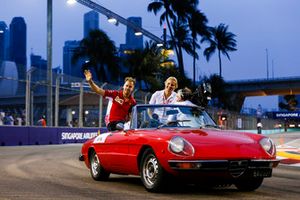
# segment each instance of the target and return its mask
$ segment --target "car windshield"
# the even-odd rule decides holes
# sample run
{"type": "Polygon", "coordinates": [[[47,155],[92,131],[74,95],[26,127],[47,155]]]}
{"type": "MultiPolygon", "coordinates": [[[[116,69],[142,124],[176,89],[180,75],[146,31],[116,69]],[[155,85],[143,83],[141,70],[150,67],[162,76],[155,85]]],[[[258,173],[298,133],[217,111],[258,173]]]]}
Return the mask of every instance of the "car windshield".
{"type": "Polygon", "coordinates": [[[135,129],[154,128],[166,128],[170,127],[187,128],[192,128],[213,127],[217,127],[215,123],[212,119],[208,114],[208,113],[199,107],[192,106],[174,105],[137,105],[133,111],[132,115],[131,128],[135,129]]]}

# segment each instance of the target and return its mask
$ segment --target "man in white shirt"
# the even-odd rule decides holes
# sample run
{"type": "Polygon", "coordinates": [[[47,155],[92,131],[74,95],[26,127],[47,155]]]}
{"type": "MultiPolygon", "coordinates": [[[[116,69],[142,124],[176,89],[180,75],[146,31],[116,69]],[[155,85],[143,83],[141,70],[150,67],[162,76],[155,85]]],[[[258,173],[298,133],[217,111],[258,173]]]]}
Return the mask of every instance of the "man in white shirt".
{"type": "Polygon", "coordinates": [[[164,90],[156,91],[151,97],[149,104],[170,104],[175,102],[176,100],[176,93],[173,91],[178,88],[178,82],[176,78],[174,77],[169,77],[165,82],[165,86],[164,90]]]}
{"type": "MultiPolygon", "coordinates": [[[[173,104],[175,101],[176,103],[176,93],[173,91],[178,88],[178,82],[176,78],[174,77],[169,77],[165,82],[165,86],[164,90],[156,91],[151,97],[149,104],[173,104]]],[[[158,115],[160,119],[163,117],[164,113],[164,109],[160,108],[155,108],[154,111],[148,111],[149,117],[150,115],[152,119],[152,114],[154,113],[158,115]]]]}

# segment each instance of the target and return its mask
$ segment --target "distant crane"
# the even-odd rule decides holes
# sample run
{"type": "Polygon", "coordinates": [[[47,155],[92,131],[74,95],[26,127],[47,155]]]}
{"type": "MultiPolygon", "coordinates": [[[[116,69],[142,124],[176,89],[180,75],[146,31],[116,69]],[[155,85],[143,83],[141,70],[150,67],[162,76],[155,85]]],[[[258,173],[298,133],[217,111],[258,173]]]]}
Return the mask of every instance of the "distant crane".
{"type": "Polygon", "coordinates": [[[90,8],[106,16],[110,19],[112,18],[125,25],[131,28],[136,32],[139,32],[156,42],[157,44],[162,46],[164,43],[164,41],[160,38],[158,37],[146,30],[141,27],[140,27],[128,20],[119,15],[104,7],[90,0],[74,0],[81,4],[90,8]]]}

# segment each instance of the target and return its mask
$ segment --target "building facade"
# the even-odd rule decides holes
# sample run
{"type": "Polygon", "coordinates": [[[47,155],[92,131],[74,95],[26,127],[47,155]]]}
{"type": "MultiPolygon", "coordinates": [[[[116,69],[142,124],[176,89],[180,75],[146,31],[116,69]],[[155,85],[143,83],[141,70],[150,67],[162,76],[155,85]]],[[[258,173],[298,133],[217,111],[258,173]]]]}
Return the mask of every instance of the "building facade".
{"type": "Polygon", "coordinates": [[[0,21],[0,61],[8,60],[9,58],[9,30],[5,22],[4,21],[0,21]]]}
{"type": "Polygon", "coordinates": [[[99,14],[95,11],[91,11],[84,14],[84,38],[86,38],[89,34],[90,31],[94,30],[98,30],[99,28],[99,14]]]}
{"type": "Polygon", "coordinates": [[[40,81],[47,81],[47,72],[46,74],[47,68],[47,60],[43,59],[41,56],[32,54],[30,56],[31,63],[31,67],[34,67],[35,69],[32,73],[32,78],[31,78],[33,82],[40,81]]]}
{"type": "MultiPolygon", "coordinates": [[[[126,44],[127,48],[132,49],[143,49],[143,35],[136,35],[136,30],[132,29],[132,28],[127,26],[126,37],[126,44]]],[[[142,18],[140,17],[129,17],[128,20],[133,23],[139,27],[142,27],[142,18]]]]}
{"type": "Polygon", "coordinates": [[[26,42],[27,34],[26,25],[25,21],[23,17],[14,17],[10,25],[10,42],[9,46],[10,52],[10,61],[14,61],[16,63],[18,70],[19,79],[25,79],[27,61],[26,54],[26,42]]]}
{"type": "MultiPolygon", "coordinates": [[[[80,41],[72,40],[69,41],[65,41],[65,43],[63,49],[63,72],[64,74],[70,76],[69,78],[65,78],[64,81],[65,82],[72,82],[71,77],[71,76],[74,77],[84,78],[81,68],[82,64],[84,63],[84,59],[79,59],[76,63],[72,63],[72,58],[77,47],[78,48],[80,45],[80,41]]],[[[64,76],[66,77],[68,76],[64,76]]]]}

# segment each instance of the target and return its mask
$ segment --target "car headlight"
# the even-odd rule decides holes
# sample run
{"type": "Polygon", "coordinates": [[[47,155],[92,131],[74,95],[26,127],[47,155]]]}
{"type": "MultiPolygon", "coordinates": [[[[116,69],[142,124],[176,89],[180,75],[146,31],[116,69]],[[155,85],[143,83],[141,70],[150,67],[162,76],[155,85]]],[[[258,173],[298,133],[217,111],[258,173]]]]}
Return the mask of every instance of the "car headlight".
{"type": "Polygon", "coordinates": [[[272,156],[276,154],[276,149],[275,145],[271,139],[269,138],[262,138],[259,142],[262,147],[268,154],[272,155],[272,156]]]}
{"type": "Polygon", "coordinates": [[[192,145],[187,141],[183,138],[178,136],[174,136],[169,142],[169,146],[168,147],[169,151],[177,155],[188,156],[193,156],[194,154],[194,149],[192,145]]]}

